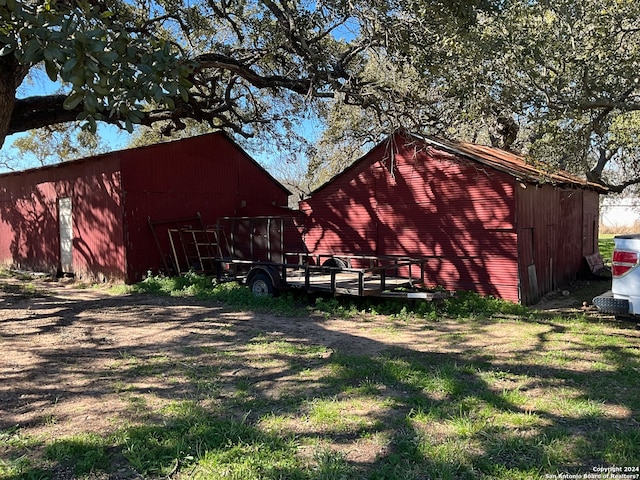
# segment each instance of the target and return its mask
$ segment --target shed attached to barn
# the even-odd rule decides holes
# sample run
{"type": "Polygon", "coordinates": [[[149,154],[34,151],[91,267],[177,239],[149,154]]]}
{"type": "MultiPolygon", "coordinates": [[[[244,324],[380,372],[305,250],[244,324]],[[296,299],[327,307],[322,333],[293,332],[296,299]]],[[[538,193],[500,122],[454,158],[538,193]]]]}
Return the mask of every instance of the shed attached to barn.
{"type": "Polygon", "coordinates": [[[36,271],[69,272],[81,278],[132,282],[140,280],[149,270],[158,271],[165,263],[161,251],[169,251],[167,231],[157,233],[160,249],[156,244],[149,219],[158,225],[163,220],[189,219],[183,221],[195,221],[199,212],[204,225],[214,225],[218,217],[268,215],[281,214],[290,193],[223,132],[137,148],[124,150],[83,159],[19,172],[0,174],[0,264],[36,271]]]}
{"type": "Polygon", "coordinates": [[[598,251],[598,216],[600,187],[563,172],[546,173],[528,163],[521,157],[499,149],[414,135],[398,131],[300,203],[300,210],[304,213],[305,241],[308,251],[336,254],[362,254],[427,257],[426,284],[453,290],[468,290],[529,305],[535,303],[541,296],[575,279],[584,266],[584,257],[598,251]]]}

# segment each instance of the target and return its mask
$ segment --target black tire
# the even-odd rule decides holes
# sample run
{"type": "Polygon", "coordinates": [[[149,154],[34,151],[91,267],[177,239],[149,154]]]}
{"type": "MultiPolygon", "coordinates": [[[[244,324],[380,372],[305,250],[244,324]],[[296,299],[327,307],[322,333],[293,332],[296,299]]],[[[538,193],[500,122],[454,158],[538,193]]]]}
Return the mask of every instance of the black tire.
{"type": "Polygon", "coordinates": [[[275,293],[275,289],[272,281],[270,277],[265,273],[256,273],[251,279],[249,283],[249,288],[255,296],[271,296],[275,293]]]}
{"type": "Polygon", "coordinates": [[[343,269],[347,267],[347,265],[345,261],[339,258],[330,258],[323,262],[322,266],[325,267],[331,267],[336,268],[343,269]]]}

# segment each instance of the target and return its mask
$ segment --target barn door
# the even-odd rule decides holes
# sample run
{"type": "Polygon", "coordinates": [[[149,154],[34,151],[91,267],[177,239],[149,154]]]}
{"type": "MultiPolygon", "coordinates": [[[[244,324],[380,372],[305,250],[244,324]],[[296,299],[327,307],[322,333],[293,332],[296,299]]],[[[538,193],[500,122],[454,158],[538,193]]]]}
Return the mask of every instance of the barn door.
{"type": "Polygon", "coordinates": [[[58,201],[59,225],[60,245],[60,260],[62,272],[71,273],[73,272],[72,263],[72,244],[73,238],[72,215],[72,205],[71,198],[60,198],[58,201]]]}
{"type": "Polygon", "coordinates": [[[524,228],[520,230],[518,238],[520,262],[520,296],[523,304],[528,305],[536,303],[539,298],[539,291],[535,255],[534,228],[524,228]]]}

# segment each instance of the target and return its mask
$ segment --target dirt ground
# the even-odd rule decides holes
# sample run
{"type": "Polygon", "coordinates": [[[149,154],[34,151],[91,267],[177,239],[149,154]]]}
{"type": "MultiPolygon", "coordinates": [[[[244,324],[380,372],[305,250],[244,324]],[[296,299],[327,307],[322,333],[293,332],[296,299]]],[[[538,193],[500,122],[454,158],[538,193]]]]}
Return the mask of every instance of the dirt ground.
{"type": "MultiPolygon", "coordinates": [[[[79,288],[72,282],[29,281],[36,289],[25,293],[18,279],[0,279],[4,288],[0,289],[0,433],[19,426],[30,435],[57,438],[81,432],[109,432],[117,424],[131,415],[131,405],[123,401],[116,381],[111,373],[115,364],[130,358],[150,358],[172,352],[172,359],[179,361],[180,352],[203,345],[224,350],[230,349],[258,332],[268,332],[283,340],[323,345],[332,350],[343,349],[353,353],[371,353],[394,344],[426,345],[431,350],[441,348],[428,338],[430,333],[420,328],[412,329],[410,325],[391,336],[384,333],[389,324],[382,319],[371,319],[364,330],[362,323],[350,320],[315,318],[282,318],[269,315],[230,311],[222,306],[188,299],[135,295],[113,296],[104,288],[79,288]],[[228,337],[211,335],[212,328],[226,328],[230,333],[228,337]]],[[[589,302],[594,293],[606,289],[607,282],[583,282],[566,291],[550,295],[537,307],[559,312],[581,312],[583,300],[589,302]]],[[[139,391],[161,391],[167,388],[160,377],[137,385],[139,391]]],[[[186,386],[178,384],[170,387],[177,391],[186,386]]],[[[456,328],[451,324],[443,324],[441,328],[456,328]]]]}

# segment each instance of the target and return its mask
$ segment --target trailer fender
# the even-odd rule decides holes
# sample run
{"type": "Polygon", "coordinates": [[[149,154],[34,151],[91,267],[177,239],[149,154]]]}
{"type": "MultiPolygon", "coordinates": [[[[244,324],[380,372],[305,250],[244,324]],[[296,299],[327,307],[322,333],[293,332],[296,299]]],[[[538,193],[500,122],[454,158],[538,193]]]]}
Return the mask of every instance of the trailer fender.
{"type": "Polygon", "coordinates": [[[283,287],[281,277],[278,271],[274,266],[270,265],[255,265],[249,272],[245,280],[246,284],[251,287],[253,282],[257,279],[260,278],[270,281],[272,287],[274,292],[279,290],[283,287]]]}
{"type": "Polygon", "coordinates": [[[323,267],[327,267],[343,269],[347,268],[347,262],[346,262],[342,259],[338,257],[331,257],[323,262],[322,265],[323,267]]]}

